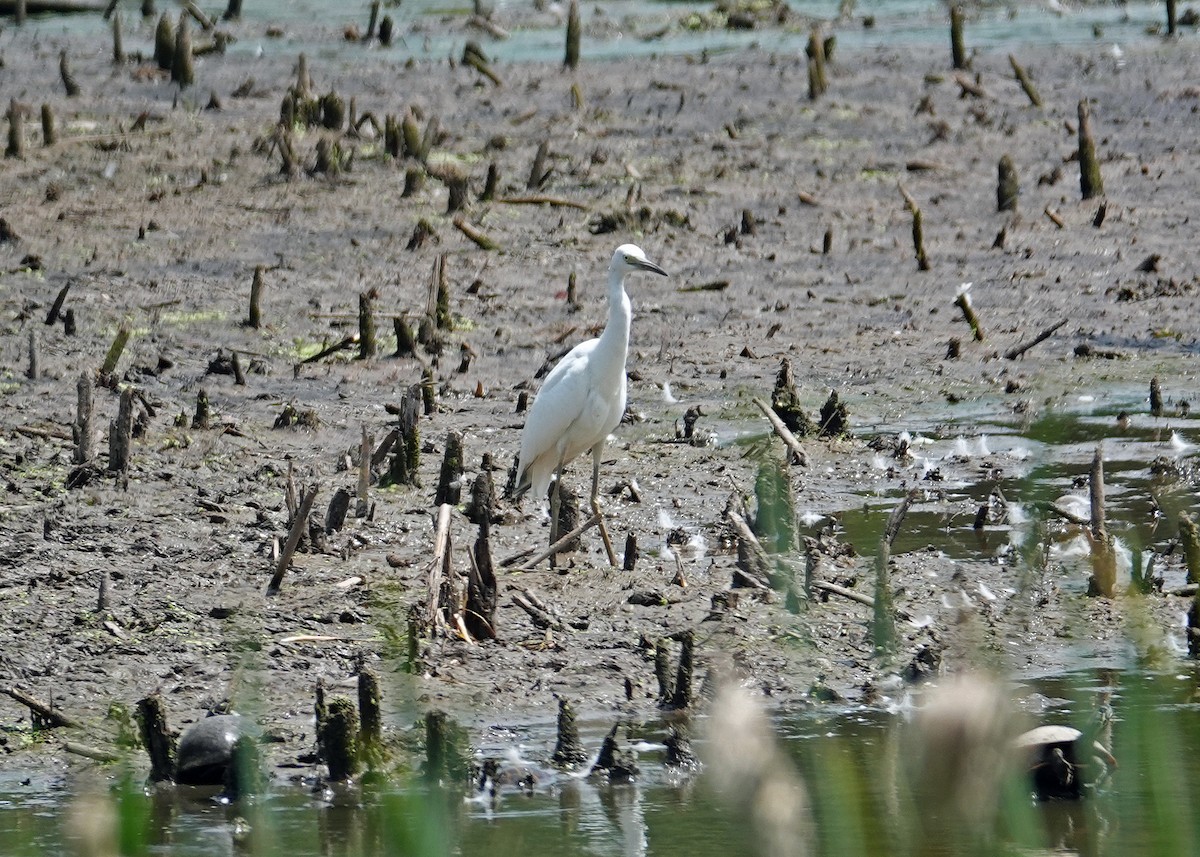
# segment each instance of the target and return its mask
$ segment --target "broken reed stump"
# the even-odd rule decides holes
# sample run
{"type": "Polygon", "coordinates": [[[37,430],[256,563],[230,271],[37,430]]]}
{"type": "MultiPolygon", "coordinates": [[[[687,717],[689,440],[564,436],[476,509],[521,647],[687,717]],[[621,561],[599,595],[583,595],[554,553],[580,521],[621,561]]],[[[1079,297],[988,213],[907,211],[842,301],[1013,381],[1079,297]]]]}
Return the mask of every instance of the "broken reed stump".
{"type": "Polygon", "coordinates": [[[114,16],[112,25],[113,47],[112,57],[114,65],[122,65],[125,61],[125,56],[123,48],[123,42],[121,16],[118,14],[114,16]]]}
{"type": "Polygon", "coordinates": [[[820,25],[812,27],[806,49],[807,61],[808,91],[809,99],[815,101],[827,91],[827,82],[825,70],[825,42],[822,38],[820,25]]]}
{"type": "Polygon", "coordinates": [[[556,744],[551,758],[552,763],[557,767],[569,770],[579,768],[588,762],[590,757],[580,741],[573,708],[568,700],[560,697],[558,701],[557,732],[556,744]]]}
{"type": "Polygon", "coordinates": [[[154,58],[158,68],[164,71],[172,71],[174,64],[174,56],[176,40],[174,30],[168,12],[163,12],[159,20],[155,31],[154,58]]]}
{"type": "Polygon", "coordinates": [[[347,696],[337,696],[329,700],[327,712],[321,729],[323,757],[327,767],[329,780],[333,782],[343,782],[353,777],[359,771],[359,729],[358,714],[353,702],[347,696]]]}
{"type": "Polygon", "coordinates": [[[489,532],[490,524],[486,522],[480,525],[478,535],[469,556],[470,563],[463,623],[468,634],[475,639],[496,639],[495,616],[498,599],[498,587],[491,553],[489,532]]]}
{"type": "Polygon", "coordinates": [[[359,740],[359,748],[365,761],[370,763],[376,760],[382,748],[382,726],[381,693],[378,675],[370,669],[364,668],[359,671],[357,682],[358,714],[360,723],[359,740]]]}
{"type": "Polygon", "coordinates": [[[1156,375],[1150,382],[1149,397],[1150,414],[1155,417],[1161,417],[1164,413],[1164,403],[1159,380],[1156,375]]]}
{"type": "Polygon", "coordinates": [[[1016,211],[1019,192],[1019,183],[1014,163],[1011,157],[1005,153],[1000,159],[998,163],[997,211],[1016,211]]]}
{"type": "Polygon", "coordinates": [[[1082,98],[1078,103],[1078,157],[1080,168],[1080,183],[1082,199],[1086,200],[1104,194],[1103,183],[1091,128],[1089,102],[1082,98]]]}
{"type": "Polygon", "coordinates": [[[123,326],[118,330],[102,364],[99,375],[102,383],[108,383],[115,371],[120,358],[131,334],[130,328],[123,326]]]}
{"type": "Polygon", "coordinates": [[[1200,583],[1200,531],[1193,516],[1186,511],[1179,514],[1179,535],[1183,550],[1187,575],[1187,583],[1192,584],[1200,583]]]}
{"type": "Polygon", "coordinates": [[[925,248],[923,233],[923,220],[921,210],[915,200],[901,184],[899,190],[912,217],[912,235],[918,270],[927,272],[931,268],[925,248]]]}
{"type": "Polygon", "coordinates": [[[222,20],[229,21],[235,21],[240,20],[242,13],[242,0],[228,0],[226,9],[222,16],[222,20]]]}
{"type": "Polygon", "coordinates": [[[34,381],[38,380],[40,373],[38,349],[36,330],[30,329],[28,333],[28,344],[27,351],[28,359],[26,371],[26,376],[28,380],[34,381]]]}
{"type": "Polygon", "coordinates": [[[434,500],[435,505],[449,504],[456,507],[461,500],[463,473],[463,434],[456,430],[447,431],[445,450],[434,500]]]}
{"type": "Polygon", "coordinates": [[[472,487],[471,497],[464,510],[466,518],[486,533],[492,524],[500,520],[496,508],[495,490],[492,475],[492,461],[490,453],[484,453],[481,459],[480,468],[472,487]]]}
{"type": "Polygon", "coordinates": [[[964,14],[962,6],[955,5],[950,8],[950,28],[952,59],[952,68],[956,70],[969,70],[970,64],[965,51],[963,34],[964,14]]]}
{"type": "Polygon", "coordinates": [[[800,399],[795,381],[793,367],[789,358],[785,357],[781,360],[772,394],[770,408],[793,434],[800,437],[808,436],[814,433],[815,426],[800,405],[800,399]]]}
{"type": "Polygon", "coordinates": [[[419,419],[423,401],[422,385],[414,384],[409,387],[402,399],[398,414],[398,433],[395,440],[394,449],[388,471],[380,482],[381,486],[398,485],[421,486],[418,472],[420,452],[419,431],[419,419]]]}
{"type": "Polygon", "coordinates": [[[375,38],[381,9],[381,0],[372,0],[369,9],[369,17],[367,29],[363,37],[363,42],[368,42],[375,38]]]}
{"type": "Polygon", "coordinates": [[[395,316],[393,320],[394,333],[397,341],[396,349],[392,357],[398,358],[416,356],[416,344],[411,328],[402,316],[395,316]]]}
{"type": "Polygon", "coordinates": [[[133,404],[136,393],[132,386],[122,390],[119,402],[117,420],[110,422],[108,471],[118,474],[118,481],[126,483],[131,454],[133,415],[133,404]]]}
{"type": "Polygon", "coordinates": [[[985,336],[981,323],[970,299],[968,288],[970,284],[964,284],[956,296],[954,303],[960,309],[972,332],[972,336],[975,341],[982,342],[985,336]]]}
{"type": "Polygon", "coordinates": [[[1089,494],[1091,521],[1089,531],[1093,574],[1088,593],[1110,598],[1115,595],[1116,579],[1116,555],[1114,541],[1106,526],[1105,493],[1102,446],[1098,444],[1094,453],[1089,476],[1089,494]]]}
{"type": "Polygon", "coordinates": [[[202,388],[198,391],[195,412],[191,424],[192,429],[205,430],[211,428],[211,411],[209,398],[206,390],[202,388]]]}
{"type": "Polygon", "coordinates": [[[395,26],[393,18],[389,15],[385,15],[380,22],[378,35],[380,44],[385,47],[389,47],[392,43],[394,38],[395,26]]]}
{"type": "Polygon", "coordinates": [[[256,265],[254,271],[250,293],[247,326],[258,330],[262,324],[261,305],[262,295],[265,284],[264,275],[266,269],[264,265],[256,265]]]}
{"type": "Polygon", "coordinates": [[[7,144],[5,154],[7,158],[24,159],[23,110],[16,98],[12,98],[6,116],[9,124],[7,144]]]}
{"type": "Polygon", "coordinates": [[[571,0],[568,10],[566,29],[566,39],[564,65],[567,69],[574,70],[578,67],[580,59],[581,39],[582,30],[578,0],[571,0]]]}
{"type": "Polygon", "coordinates": [[[1033,106],[1041,108],[1043,104],[1041,97],[1028,74],[1024,68],[1017,60],[1014,55],[1009,54],[1008,59],[1019,84],[1033,106]]]}
{"type": "Polygon", "coordinates": [[[175,742],[167,725],[165,705],[160,695],[153,694],[138,701],[136,705],[142,743],[146,747],[151,763],[149,779],[153,783],[174,781],[175,772],[175,742]]]}
{"type": "Polygon", "coordinates": [[[626,783],[634,781],[640,771],[633,753],[620,747],[617,738],[622,723],[618,722],[612,728],[604,740],[591,773],[606,772],[611,783],[626,783]]]}
{"type": "Polygon", "coordinates": [[[73,283],[69,282],[60,289],[47,314],[44,324],[48,326],[54,325],[60,316],[64,304],[72,284],[73,283]]]}
{"type": "Polygon", "coordinates": [[[427,312],[434,320],[437,330],[453,330],[453,319],[450,307],[450,297],[448,281],[446,271],[446,254],[440,252],[434,259],[427,302],[427,312]]]}
{"type": "Polygon", "coordinates": [[[461,727],[444,712],[435,710],[425,713],[425,737],[426,757],[422,772],[423,777],[429,784],[451,784],[461,782],[467,774],[467,760],[461,746],[465,739],[461,727]]]}
{"type": "Polygon", "coordinates": [[[850,433],[848,410],[844,402],[842,402],[836,390],[831,390],[829,396],[821,406],[818,417],[818,436],[829,439],[849,437],[850,433]]]}
{"type": "Polygon", "coordinates": [[[1167,37],[1174,37],[1177,33],[1177,4],[1176,0],[1166,0],[1166,11],[1167,37]]]}
{"type": "Polygon", "coordinates": [[[500,173],[498,165],[494,161],[489,164],[485,180],[485,184],[483,189],[479,196],[480,201],[488,202],[493,201],[496,197],[500,179],[500,173]]]}
{"type": "Polygon", "coordinates": [[[680,710],[689,708],[692,703],[692,689],[694,666],[694,633],[691,629],[683,632],[679,636],[681,648],[670,705],[671,709],[680,710]]]}
{"type": "Polygon", "coordinates": [[[499,87],[503,85],[502,79],[491,67],[489,59],[478,42],[468,41],[464,47],[462,58],[463,64],[474,69],[489,80],[493,85],[499,87]]]}
{"type": "Polygon", "coordinates": [[[57,142],[56,123],[52,107],[47,103],[43,103],[40,109],[41,127],[44,148],[52,146],[57,142]]]}
{"type": "Polygon", "coordinates": [[[81,89],[71,72],[67,49],[60,50],[59,69],[61,79],[68,97],[76,97],[81,94],[81,89]]]}
{"type": "Polygon", "coordinates": [[[359,298],[358,323],[359,329],[359,358],[364,360],[373,358],[376,354],[376,336],[372,302],[372,293],[368,291],[360,293],[359,298]]]}
{"type": "Polygon", "coordinates": [[[1188,652],[1193,659],[1200,658],[1200,589],[1193,597],[1188,611],[1187,618],[1188,652]]]}
{"type": "Polygon", "coordinates": [[[884,657],[894,654],[897,644],[889,569],[890,552],[907,512],[918,495],[918,491],[914,489],[909,491],[891,513],[885,526],[876,560],[875,591],[873,600],[872,639],[874,650],[877,656],[884,657]]]}
{"type": "Polygon", "coordinates": [[[634,571],[640,555],[636,535],[630,532],[627,536],[623,553],[622,571],[634,571]]]}
{"type": "Polygon", "coordinates": [[[72,428],[73,438],[75,446],[73,456],[74,464],[85,465],[91,463],[96,457],[96,434],[94,426],[93,382],[91,376],[85,370],[77,381],[77,401],[76,418],[72,428]]]}
{"type": "Polygon", "coordinates": [[[361,518],[367,517],[370,511],[369,492],[371,473],[372,452],[374,445],[373,436],[367,431],[367,427],[363,423],[360,446],[356,508],[356,517],[361,518]]]}
{"type": "Polygon", "coordinates": [[[535,190],[541,187],[548,179],[550,171],[546,164],[549,154],[549,141],[543,140],[539,145],[534,156],[526,186],[528,190],[535,190]]]}
{"type": "Polygon", "coordinates": [[[344,488],[339,488],[331,500],[326,512],[325,529],[327,535],[340,531],[344,526],[353,494],[344,488]]]}

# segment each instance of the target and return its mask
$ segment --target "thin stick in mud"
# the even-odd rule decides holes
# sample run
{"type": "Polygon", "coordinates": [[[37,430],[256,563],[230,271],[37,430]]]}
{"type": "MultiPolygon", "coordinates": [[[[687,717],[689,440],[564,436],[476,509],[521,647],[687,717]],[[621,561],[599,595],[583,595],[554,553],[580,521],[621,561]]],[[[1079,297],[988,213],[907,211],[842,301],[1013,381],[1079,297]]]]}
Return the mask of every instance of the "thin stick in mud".
{"type": "Polygon", "coordinates": [[[1026,342],[1017,345],[1005,352],[1004,356],[1006,359],[1013,360],[1022,355],[1034,347],[1047,339],[1057,331],[1068,323],[1069,319],[1065,318],[1039,332],[1034,338],[1026,342]]]}
{"type": "Polygon", "coordinates": [[[317,487],[313,485],[303,492],[286,541],[267,589],[267,595],[275,595],[279,593],[284,577],[302,536],[308,528],[308,519],[317,494],[317,487]]]}

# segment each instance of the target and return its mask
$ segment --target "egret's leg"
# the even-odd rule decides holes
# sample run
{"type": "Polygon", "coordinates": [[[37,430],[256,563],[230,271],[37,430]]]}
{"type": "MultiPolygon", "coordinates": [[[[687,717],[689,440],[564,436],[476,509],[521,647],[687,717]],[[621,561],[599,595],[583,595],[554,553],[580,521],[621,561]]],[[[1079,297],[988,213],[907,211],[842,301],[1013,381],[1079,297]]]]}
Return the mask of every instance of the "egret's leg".
{"type": "MultiPolygon", "coordinates": [[[[550,527],[550,545],[555,544],[558,538],[559,530],[559,520],[561,500],[560,493],[560,488],[562,480],[563,464],[561,460],[556,470],[556,474],[553,486],[551,490],[550,507],[551,522],[550,527]]],[[[556,566],[556,556],[552,554],[549,559],[551,568],[556,566]]]]}
{"type": "Polygon", "coordinates": [[[603,452],[604,440],[592,447],[591,451],[593,464],[593,476],[590,500],[593,513],[596,517],[598,526],[610,566],[617,567],[618,565],[611,541],[605,525],[603,515],[600,507],[598,494],[599,488],[599,469],[603,452]]]}

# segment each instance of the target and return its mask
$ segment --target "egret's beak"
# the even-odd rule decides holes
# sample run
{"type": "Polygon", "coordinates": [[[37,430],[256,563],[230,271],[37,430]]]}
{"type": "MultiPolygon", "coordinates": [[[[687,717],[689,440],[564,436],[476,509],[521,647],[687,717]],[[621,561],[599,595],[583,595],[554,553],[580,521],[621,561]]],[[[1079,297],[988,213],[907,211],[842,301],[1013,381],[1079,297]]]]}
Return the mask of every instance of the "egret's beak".
{"type": "Polygon", "coordinates": [[[665,270],[656,264],[648,260],[631,259],[630,262],[633,266],[646,271],[652,272],[665,277],[670,276],[665,270]]]}

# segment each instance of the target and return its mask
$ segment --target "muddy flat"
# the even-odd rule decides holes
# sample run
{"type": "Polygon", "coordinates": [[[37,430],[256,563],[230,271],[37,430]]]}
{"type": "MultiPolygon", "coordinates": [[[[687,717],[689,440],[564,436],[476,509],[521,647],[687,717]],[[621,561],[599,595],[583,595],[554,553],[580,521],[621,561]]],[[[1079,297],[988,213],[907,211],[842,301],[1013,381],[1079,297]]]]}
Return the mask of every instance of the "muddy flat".
{"type": "MultiPolygon", "coordinates": [[[[347,105],[337,128],[280,122],[281,103],[297,81],[297,56],[236,52],[199,58],[195,84],[182,90],[149,62],[113,65],[108,41],[5,39],[4,88],[25,116],[20,156],[4,160],[0,300],[5,365],[0,450],[6,497],[0,512],[0,679],[82,721],[81,738],[106,747],[137,698],[159,691],[178,726],[227,699],[277,735],[272,758],[285,763],[311,750],[314,686],[349,693],[361,664],[380,672],[396,724],[436,707],[471,725],[548,717],[559,695],[595,717],[658,710],[654,646],[692,631],[697,689],[709,674],[730,676],[775,704],[885,703],[921,677],[984,665],[1010,675],[1179,657],[1188,598],[1167,593],[1185,582],[1175,511],[1196,505],[1186,400],[1194,399],[1198,279],[1195,42],[1152,42],[1125,49],[1030,50],[1019,57],[1045,102],[1033,107],[1004,54],[978,53],[969,73],[950,70],[948,53],[835,52],[825,95],[810,101],[805,58],[758,51],[584,64],[573,74],[554,64],[498,65],[499,86],[460,62],[308,56],[312,96],[335,92],[347,105]],[[630,278],[629,417],[606,446],[600,492],[619,558],[631,534],[640,553],[631,571],[610,567],[594,529],[580,549],[521,572],[501,561],[545,546],[550,528],[536,498],[502,499],[524,422],[517,399],[535,395],[547,362],[603,328],[607,260],[620,243],[635,242],[672,276],[630,278]],[[499,585],[493,640],[465,640],[452,612],[430,622],[429,587],[440,470],[449,432],[463,435],[462,499],[450,514],[450,568],[464,581],[478,529],[461,510],[487,453],[499,498],[489,540],[499,585]],[[265,593],[289,530],[287,483],[315,488],[313,536],[339,488],[356,493],[363,432],[375,450],[393,430],[405,392],[431,377],[434,403],[419,419],[419,485],[380,486],[389,458],[374,467],[367,514],[301,545],[274,596],[265,593]],[[1145,457],[1110,483],[1120,509],[1171,507],[1159,520],[1110,520],[1128,538],[1114,597],[1088,597],[1089,550],[1064,549],[1090,529],[1046,511],[1059,494],[1083,495],[1096,442],[1145,457]],[[847,410],[848,436],[800,439],[808,463],[794,464],[753,399],[770,398],[783,359],[813,420],[833,390],[847,410]],[[909,523],[926,520],[930,538],[894,544],[887,574],[896,634],[892,656],[876,657],[870,607],[820,583],[874,599],[880,538],[890,511],[914,488],[909,523]],[[450,319],[411,356],[395,357],[394,318],[418,331],[441,267],[450,319]],[[749,582],[729,510],[758,523],[775,589],[749,582]],[[90,469],[74,462],[77,382],[91,382],[99,449],[90,469]],[[1079,104],[1088,101],[1104,194],[1082,199],[1078,158],[1079,104]],[[130,387],[135,430],[126,478],[109,472],[109,426],[130,387]],[[425,160],[387,153],[384,124],[409,114],[430,146],[425,160]],[[362,359],[358,342],[311,363],[304,360],[358,332],[362,294],[374,312],[378,353],[362,359]],[[1007,154],[1020,182],[1016,211],[997,211],[997,168],[1007,154]],[[929,270],[918,270],[906,193],[920,210],[929,270]],[[530,589],[558,620],[545,628],[513,600],[530,589]],[[1148,556],[1161,583],[1144,597],[1125,592],[1148,556]],[[261,325],[247,326],[251,283],[262,266],[261,325]],[[110,378],[99,371],[120,328],[131,334],[110,378]],[[955,300],[966,283],[983,339],[976,339],[955,300]],[[67,98],[58,77],[63,48],[82,93],[67,98]],[[449,213],[452,173],[468,177],[466,205],[449,213]],[[44,103],[53,111],[58,140],[44,146],[38,120],[44,103]],[[1163,389],[1164,415],[1149,414],[1151,378],[1163,389]],[[199,397],[209,402],[208,428],[194,423],[199,397]],[[275,427],[290,405],[303,424],[275,427]],[[69,286],[57,319],[45,323],[57,296],[69,286]],[[493,166],[496,193],[480,199],[493,166]],[[333,160],[317,172],[318,146],[333,160]]],[[[24,744],[29,710],[0,698],[10,753],[24,744]]],[[[566,485],[585,494],[591,465],[585,456],[567,468],[566,485]]],[[[59,753],[49,742],[17,763],[59,753]]]]}

